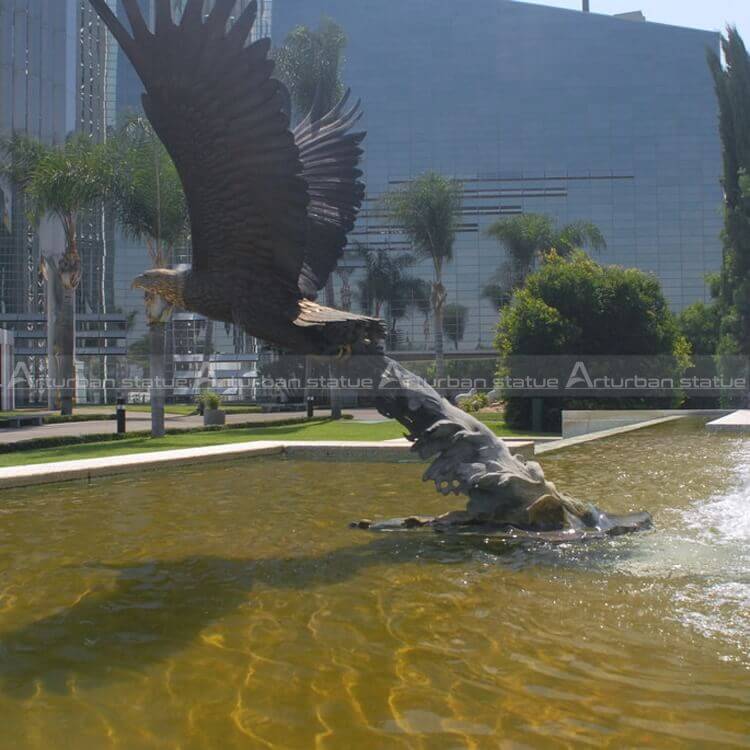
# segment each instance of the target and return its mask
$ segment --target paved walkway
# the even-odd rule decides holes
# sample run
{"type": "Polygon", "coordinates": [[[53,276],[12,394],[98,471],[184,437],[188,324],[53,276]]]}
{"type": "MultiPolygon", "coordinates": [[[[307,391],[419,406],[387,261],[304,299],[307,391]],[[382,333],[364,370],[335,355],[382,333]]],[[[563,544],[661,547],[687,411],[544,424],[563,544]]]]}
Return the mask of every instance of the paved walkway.
{"type": "Polygon", "coordinates": [[[727,431],[744,432],[750,433],[750,409],[745,410],[740,410],[707,424],[707,429],[712,430],[719,431],[723,430],[727,431]]]}
{"type": "MultiPolygon", "coordinates": [[[[0,429],[0,444],[14,443],[39,438],[113,434],[117,431],[116,420],[100,420],[94,421],[74,422],[13,429],[0,429]]],[[[277,413],[247,414],[227,414],[227,424],[271,424],[304,417],[304,412],[281,412],[277,413]]],[[[167,415],[165,421],[166,430],[188,430],[203,427],[203,417],[197,416],[167,415]]],[[[151,424],[150,413],[129,411],[127,415],[127,432],[149,432],[151,424]]],[[[353,415],[355,420],[365,422],[384,421],[376,410],[358,409],[345,412],[353,415]]],[[[112,413],[112,408],[99,410],[89,409],[77,413],[112,413]]],[[[330,415],[330,411],[321,409],[315,412],[317,417],[326,417],[330,415]]]]}

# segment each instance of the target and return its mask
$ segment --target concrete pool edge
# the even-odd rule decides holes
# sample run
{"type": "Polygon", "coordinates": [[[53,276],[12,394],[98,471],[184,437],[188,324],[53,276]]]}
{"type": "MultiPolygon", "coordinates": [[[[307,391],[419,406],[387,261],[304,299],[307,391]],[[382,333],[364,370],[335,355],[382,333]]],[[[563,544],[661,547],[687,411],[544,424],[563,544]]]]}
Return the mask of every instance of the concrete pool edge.
{"type": "MultiPolygon", "coordinates": [[[[405,440],[374,442],[319,441],[314,442],[294,441],[260,441],[135,454],[118,455],[92,459],[86,459],[0,468],[0,489],[24,487],[121,475],[137,472],[157,470],[174,466],[229,462],[245,457],[282,456],[293,458],[318,460],[323,459],[361,461],[420,461],[411,450],[411,443],[405,440]]],[[[534,442],[526,440],[508,440],[511,450],[530,459],[534,454],[534,442]]]]}
{"type": "Polygon", "coordinates": [[[577,436],[549,443],[536,446],[536,455],[542,455],[555,452],[587,443],[605,439],[675,421],[684,419],[691,415],[685,414],[662,417],[600,431],[577,436]]]}
{"type": "MultiPolygon", "coordinates": [[[[333,441],[261,441],[123,455],[31,465],[22,465],[0,468],[0,489],[32,486],[121,475],[142,471],[153,471],[173,466],[228,462],[244,457],[283,456],[300,459],[401,462],[405,461],[420,462],[419,458],[411,451],[411,443],[403,439],[375,442],[333,441]]],[[[683,419],[689,415],[673,415],[561,440],[505,439],[513,452],[531,460],[534,456],[557,452],[572,447],[683,419]]]]}

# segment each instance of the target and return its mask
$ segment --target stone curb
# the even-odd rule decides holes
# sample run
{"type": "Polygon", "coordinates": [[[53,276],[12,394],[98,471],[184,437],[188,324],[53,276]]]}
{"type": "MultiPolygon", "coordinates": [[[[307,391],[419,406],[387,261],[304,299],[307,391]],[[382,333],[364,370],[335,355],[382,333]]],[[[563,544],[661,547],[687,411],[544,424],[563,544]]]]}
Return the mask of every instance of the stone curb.
{"type": "MultiPolygon", "coordinates": [[[[78,480],[90,480],[97,477],[114,476],[135,472],[150,471],[173,466],[232,461],[242,457],[252,457],[274,455],[303,459],[394,461],[420,461],[411,450],[411,443],[402,440],[383,442],[356,442],[334,441],[327,442],[279,441],[261,441],[146,453],[115,456],[32,465],[20,465],[0,469],[0,488],[22,487],[78,480]]],[[[508,441],[513,452],[529,458],[533,457],[534,442],[508,441]]]]}
{"type": "Polygon", "coordinates": [[[721,431],[743,433],[750,433],[750,410],[739,410],[707,424],[707,429],[711,431],[721,431]]]}
{"type": "Polygon", "coordinates": [[[687,415],[677,415],[648,420],[642,422],[578,436],[571,438],[561,440],[551,443],[536,446],[536,455],[541,455],[555,452],[579,445],[608,438],[662,424],[686,418],[687,415]]]}

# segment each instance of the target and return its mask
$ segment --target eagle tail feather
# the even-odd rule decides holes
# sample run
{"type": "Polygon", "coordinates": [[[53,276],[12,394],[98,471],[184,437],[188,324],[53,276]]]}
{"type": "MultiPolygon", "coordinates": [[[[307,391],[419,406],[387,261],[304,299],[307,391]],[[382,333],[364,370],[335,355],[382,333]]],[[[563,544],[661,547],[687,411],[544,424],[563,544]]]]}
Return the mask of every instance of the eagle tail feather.
{"type": "Polygon", "coordinates": [[[299,313],[293,324],[304,329],[314,329],[321,336],[324,350],[320,354],[332,354],[347,346],[353,354],[370,354],[382,351],[383,343],[386,333],[383,321],[376,318],[323,306],[311,300],[302,300],[299,305],[299,313]]]}

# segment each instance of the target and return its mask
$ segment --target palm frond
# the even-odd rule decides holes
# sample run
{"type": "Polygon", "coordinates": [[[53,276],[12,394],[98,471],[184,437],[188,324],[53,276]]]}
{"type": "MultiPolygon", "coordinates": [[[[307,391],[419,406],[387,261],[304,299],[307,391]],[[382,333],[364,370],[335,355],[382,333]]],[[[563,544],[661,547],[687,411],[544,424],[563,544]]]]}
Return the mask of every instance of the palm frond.
{"type": "Polygon", "coordinates": [[[142,118],[132,118],[124,123],[116,136],[110,140],[109,146],[118,164],[118,177],[115,183],[114,200],[119,222],[125,234],[136,240],[146,240],[152,254],[152,260],[156,266],[168,265],[171,259],[166,256],[189,236],[189,221],[186,200],[180,177],[170,156],[148,122],[142,118]]]}
{"type": "Polygon", "coordinates": [[[391,218],[411,241],[415,253],[421,258],[431,259],[437,263],[452,261],[454,245],[462,203],[462,188],[459,182],[430,171],[401,188],[386,195],[383,200],[385,208],[391,218]]]}

